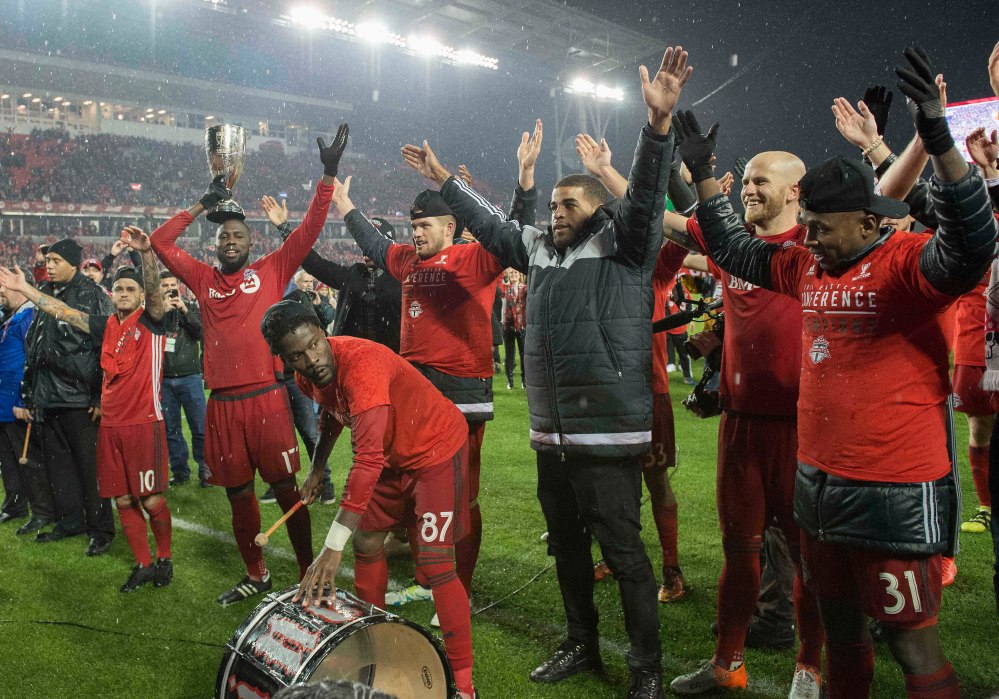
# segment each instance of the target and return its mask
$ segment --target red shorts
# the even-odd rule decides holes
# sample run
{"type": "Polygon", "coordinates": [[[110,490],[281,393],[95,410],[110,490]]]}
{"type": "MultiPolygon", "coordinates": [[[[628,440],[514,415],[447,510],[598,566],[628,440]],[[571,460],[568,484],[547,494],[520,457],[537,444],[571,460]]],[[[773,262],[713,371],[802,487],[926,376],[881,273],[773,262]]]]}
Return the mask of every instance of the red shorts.
{"type": "Polygon", "coordinates": [[[167,489],[169,478],[169,461],[164,421],[156,421],[142,424],[115,427],[101,425],[98,432],[97,453],[97,478],[99,495],[104,498],[123,496],[143,497],[162,492],[167,489]]]}
{"type": "Polygon", "coordinates": [[[954,399],[954,410],[972,416],[985,416],[994,414],[990,400],[992,394],[981,389],[980,384],[986,367],[957,364],[953,368],[952,387],[954,399]]]}
{"type": "Polygon", "coordinates": [[[821,543],[802,530],[801,537],[803,569],[803,579],[819,599],[842,601],[861,607],[867,615],[883,622],[908,628],[919,628],[934,624],[940,607],[942,586],[942,554],[918,557],[897,557],[889,553],[845,545],[821,543]]]}
{"type": "Polygon", "coordinates": [[[723,537],[751,538],[763,535],[764,530],[773,517],[792,541],[797,539],[797,527],[793,515],[794,484],[797,471],[797,424],[794,418],[744,415],[725,411],[721,416],[718,435],[717,506],[723,537]]]}
{"type": "Polygon", "coordinates": [[[292,414],[286,388],[281,383],[240,393],[212,392],[207,407],[204,451],[206,464],[209,471],[208,482],[215,486],[236,487],[253,481],[255,470],[266,483],[277,482],[295,474],[300,468],[298,440],[295,434],[292,414]]]}
{"type": "Polygon", "coordinates": [[[656,393],[653,397],[653,415],[652,438],[650,452],[645,455],[642,462],[643,471],[650,472],[661,472],[676,465],[676,450],[674,418],[670,395],[666,393],[656,393]]]}
{"type": "Polygon", "coordinates": [[[399,527],[416,528],[421,545],[453,546],[469,529],[468,472],[468,442],[451,457],[438,465],[412,472],[385,468],[374,489],[367,508],[358,525],[360,529],[367,531],[386,531],[399,527]]]}

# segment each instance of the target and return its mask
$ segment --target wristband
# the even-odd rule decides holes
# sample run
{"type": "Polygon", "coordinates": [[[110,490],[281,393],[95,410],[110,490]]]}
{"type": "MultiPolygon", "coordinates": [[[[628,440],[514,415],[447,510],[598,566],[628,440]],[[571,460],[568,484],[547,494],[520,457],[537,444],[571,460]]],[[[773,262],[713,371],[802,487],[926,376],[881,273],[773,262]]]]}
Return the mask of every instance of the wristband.
{"type": "Polygon", "coordinates": [[[866,148],[862,150],[862,157],[867,157],[875,150],[883,144],[883,137],[879,137],[874,141],[866,148]]]}
{"type": "Polygon", "coordinates": [[[352,530],[345,526],[334,520],[331,525],[324,543],[325,547],[338,552],[343,552],[347,542],[352,534],[352,530]]]}
{"type": "Polygon", "coordinates": [[[893,163],[897,160],[897,156],[892,152],[875,170],[875,175],[878,179],[882,178],[893,163]]]}

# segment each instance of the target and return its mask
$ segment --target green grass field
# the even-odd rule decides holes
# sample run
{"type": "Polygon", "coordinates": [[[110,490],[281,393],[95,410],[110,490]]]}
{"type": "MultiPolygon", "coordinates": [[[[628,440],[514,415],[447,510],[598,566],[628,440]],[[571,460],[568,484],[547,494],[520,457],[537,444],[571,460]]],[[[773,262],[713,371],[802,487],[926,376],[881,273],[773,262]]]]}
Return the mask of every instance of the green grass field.
{"type": "MultiPolygon", "coordinates": [[[[206,699],[211,696],[224,644],[256,604],[256,600],[222,609],[213,599],[244,575],[230,530],[229,508],[222,490],[186,485],[167,493],[174,518],[175,581],[165,589],[146,587],[128,596],[117,592],[134,561],[123,536],[118,535],[108,556],[85,558],[83,537],[41,546],[14,533],[15,523],[0,527],[0,697],[157,697],[206,699]]],[[[624,697],[628,680],[622,654],[627,643],[616,585],[605,581],[597,586],[606,675],[583,674],[550,687],[530,683],[528,673],[556,647],[563,635],[563,615],[553,569],[522,591],[473,618],[476,683],[485,699],[532,697],[544,698],[624,697]]],[[[539,535],[546,529],[535,496],[534,454],[529,447],[526,399],[522,390],[510,390],[496,377],[496,420],[486,427],[481,501],[486,532],[474,584],[473,611],[503,598],[551,564],[539,535]]],[[[722,554],[714,497],[717,420],[699,421],[678,404],[688,388],[672,375],[680,459],[672,480],[680,505],[680,561],[693,592],[679,603],[659,608],[666,680],[692,669],[714,649],[709,626],[715,615],[715,599],[722,554]]],[[[987,535],[965,535],[962,540],[957,582],[945,592],[940,628],[944,646],[959,675],[965,697],[985,697],[999,685],[999,637],[991,581],[991,544],[987,535]]],[[[794,665],[794,652],[748,651],[746,657],[751,680],[744,697],[786,697],[794,665]]],[[[278,590],[296,583],[296,571],[285,534],[276,533],[267,558],[278,590]]],[[[902,677],[884,647],[878,649],[874,697],[904,697],[902,677]]],[[[336,508],[316,505],[312,509],[314,539],[319,547],[336,508]]],[[[643,506],[643,532],[655,570],[661,565],[648,503],[643,506]]],[[[349,462],[349,441],[343,438],[332,459],[338,493],[349,462]]],[[[404,616],[427,626],[433,612],[428,602],[403,607],[404,616]]],[[[411,578],[412,564],[397,560],[391,564],[390,579],[403,584],[411,578]]],[[[965,515],[976,505],[964,454],[965,515]]],[[[262,505],[265,528],[280,515],[277,505],[262,505]]],[[[967,427],[959,415],[959,444],[966,445],[967,427]]],[[[352,591],[352,580],[342,576],[341,586],[352,591]]]]}

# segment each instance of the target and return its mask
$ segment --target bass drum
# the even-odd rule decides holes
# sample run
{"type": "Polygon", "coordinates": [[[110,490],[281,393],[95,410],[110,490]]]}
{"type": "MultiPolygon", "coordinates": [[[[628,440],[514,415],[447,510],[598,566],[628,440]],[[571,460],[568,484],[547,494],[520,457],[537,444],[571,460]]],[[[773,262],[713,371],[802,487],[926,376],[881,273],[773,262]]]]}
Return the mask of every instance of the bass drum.
{"type": "Polygon", "coordinates": [[[383,611],[338,588],[334,605],[303,609],[300,604],[290,602],[298,590],[296,586],[265,597],[237,630],[229,642],[218,672],[215,696],[219,699],[268,699],[285,686],[317,683],[324,679],[353,681],[404,699],[451,699],[456,693],[452,672],[441,643],[425,629],[409,621],[383,611]]]}

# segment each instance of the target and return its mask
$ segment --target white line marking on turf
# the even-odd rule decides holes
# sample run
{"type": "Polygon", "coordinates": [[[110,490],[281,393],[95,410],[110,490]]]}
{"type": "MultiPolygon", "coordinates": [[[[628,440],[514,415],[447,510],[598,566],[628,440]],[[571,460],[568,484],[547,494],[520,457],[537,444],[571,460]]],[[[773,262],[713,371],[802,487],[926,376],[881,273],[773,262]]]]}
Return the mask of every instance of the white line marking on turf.
{"type": "MultiPolygon", "coordinates": [[[[214,539],[236,547],[235,537],[230,533],[218,530],[174,516],[172,522],[174,527],[214,539]]],[[[755,691],[765,692],[776,697],[784,697],[784,690],[776,684],[768,680],[750,678],[749,687],[755,691]]],[[[623,656],[630,650],[628,645],[602,637],[600,641],[601,650],[623,656]]],[[[296,560],[293,552],[280,547],[269,545],[266,550],[269,555],[286,560],[296,560]]],[[[663,660],[671,665],[681,667],[690,666],[690,658],[683,658],[663,652],[663,660]]],[[[345,564],[340,566],[338,573],[350,579],[354,579],[354,569],[350,566],[345,564]]],[[[546,625],[555,636],[564,632],[564,628],[557,624],[546,625]]],[[[389,589],[400,589],[406,586],[390,578],[389,589]]],[[[663,677],[667,685],[670,679],[663,677]]]]}

